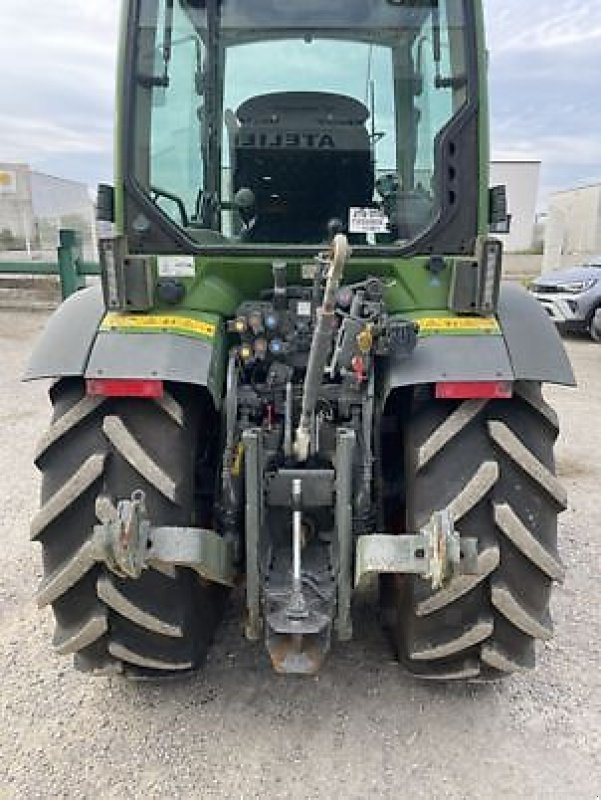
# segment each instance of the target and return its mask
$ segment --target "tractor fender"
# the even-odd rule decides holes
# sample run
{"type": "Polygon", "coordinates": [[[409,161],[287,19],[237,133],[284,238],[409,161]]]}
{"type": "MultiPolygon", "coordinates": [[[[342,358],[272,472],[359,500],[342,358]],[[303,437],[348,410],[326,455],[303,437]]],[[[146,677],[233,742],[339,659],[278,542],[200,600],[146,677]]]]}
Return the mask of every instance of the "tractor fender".
{"type": "Polygon", "coordinates": [[[516,381],[533,381],[570,386],[576,386],[574,373],[564,346],[555,326],[540,303],[520,285],[507,283],[502,286],[499,303],[498,316],[516,381]]]}
{"type": "Polygon", "coordinates": [[[73,294],[52,314],[30,357],[23,379],[27,381],[42,379],[83,375],[97,334],[98,328],[105,314],[105,310],[101,287],[97,285],[73,294]]]}
{"type": "Polygon", "coordinates": [[[93,287],[71,296],[51,317],[41,338],[36,345],[23,380],[77,376],[88,378],[137,379],[163,380],[207,387],[217,407],[221,404],[225,367],[225,339],[219,330],[212,341],[169,333],[125,333],[112,330],[102,331],[101,325],[106,313],[100,287],[93,287]]]}
{"type": "Polygon", "coordinates": [[[432,336],[421,339],[413,355],[407,360],[391,360],[383,366],[381,377],[382,392],[384,397],[397,388],[441,382],[516,381],[530,381],[575,386],[575,378],[561,338],[544,310],[534,298],[520,286],[505,283],[501,290],[498,312],[498,321],[503,335],[443,336],[432,336]]]}
{"type": "MultiPolygon", "coordinates": [[[[86,379],[102,378],[125,379],[155,379],[207,387],[218,409],[221,403],[225,362],[216,351],[220,347],[199,339],[168,333],[124,333],[99,331],[90,355],[84,375],[86,379]]],[[[221,335],[218,342],[223,343],[221,335]]]]}

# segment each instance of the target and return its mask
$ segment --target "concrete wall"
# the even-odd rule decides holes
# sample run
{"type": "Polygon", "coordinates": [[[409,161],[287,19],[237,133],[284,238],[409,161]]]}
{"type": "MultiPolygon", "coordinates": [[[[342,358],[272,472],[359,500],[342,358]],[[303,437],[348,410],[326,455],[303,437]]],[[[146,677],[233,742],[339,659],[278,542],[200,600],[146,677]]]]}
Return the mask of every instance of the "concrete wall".
{"type": "Polygon", "coordinates": [[[511,230],[508,235],[497,235],[504,243],[506,252],[521,252],[528,251],[533,247],[536,218],[536,207],[539,187],[541,163],[537,161],[492,161],[491,166],[491,186],[506,185],[508,197],[508,210],[512,218],[511,230]]]}
{"type": "Polygon", "coordinates": [[[542,267],[542,255],[529,255],[505,253],[503,263],[503,274],[505,279],[525,281],[538,277],[541,273],[542,267]]]}
{"type": "Polygon", "coordinates": [[[551,198],[546,229],[543,269],[547,270],[586,262],[592,257],[601,255],[601,185],[594,185],[554,194],[551,198]]]}

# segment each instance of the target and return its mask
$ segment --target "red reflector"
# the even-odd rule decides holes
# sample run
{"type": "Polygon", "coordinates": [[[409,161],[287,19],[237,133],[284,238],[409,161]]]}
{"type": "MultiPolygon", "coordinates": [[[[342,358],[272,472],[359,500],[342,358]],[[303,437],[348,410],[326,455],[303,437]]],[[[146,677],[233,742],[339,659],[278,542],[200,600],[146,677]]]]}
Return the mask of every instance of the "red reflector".
{"type": "Polygon", "coordinates": [[[513,387],[511,382],[503,381],[496,381],[492,382],[448,382],[436,384],[436,399],[456,399],[460,400],[475,399],[510,399],[513,395],[513,387]]]}
{"type": "Polygon", "coordinates": [[[164,394],[164,390],[163,381],[159,380],[115,379],[88,379],[86,382],[88,396],[121,397],[156,398],[162,398],[164,394]]]}

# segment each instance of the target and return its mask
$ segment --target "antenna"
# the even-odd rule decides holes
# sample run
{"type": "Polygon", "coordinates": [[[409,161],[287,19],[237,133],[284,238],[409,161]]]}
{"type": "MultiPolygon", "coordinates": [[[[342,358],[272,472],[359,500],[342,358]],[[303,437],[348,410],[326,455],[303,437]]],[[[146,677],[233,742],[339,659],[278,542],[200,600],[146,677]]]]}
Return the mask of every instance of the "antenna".
{"type": "Polygon", "coordinates": [[[376,164],[376,146],[386,135],[386,133],[382,131],[378,131],[376,125],[376,81],[372,78],[369,84],[369,104],[371,119],[371,129],[370,138],[371,142],[373,163],[376,164]]]}
{"type": "Polygon", "coordinates": [[[373,43],[370,43],[368,51],[367,73],[366,77],[365,94],[365,100],[364,98],[365,105],[368,105],[370,94],[370,88],[372,83],[372,79],[373,57],[374,47],[373,43]]]}

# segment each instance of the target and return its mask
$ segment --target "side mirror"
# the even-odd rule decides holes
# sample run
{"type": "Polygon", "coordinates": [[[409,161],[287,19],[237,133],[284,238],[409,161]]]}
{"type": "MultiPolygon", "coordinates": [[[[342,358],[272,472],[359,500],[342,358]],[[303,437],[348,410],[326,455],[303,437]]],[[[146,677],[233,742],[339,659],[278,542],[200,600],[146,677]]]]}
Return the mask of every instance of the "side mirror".
{"type": "Polygon", "coordinates": [[[97,210],[96,217],[99,222],[115,223],[115,206],[114,187],[106,184],[99,184],[97,194],[97,210]]]}
{"type": "Polygon", "coordinates": [[[496,234],[509,234],[511,229],[511,216],[508,212],[507,189],[505,185],[497,186],[491,188],[489,194],[489,228],[491,233],[496,234]]]}

